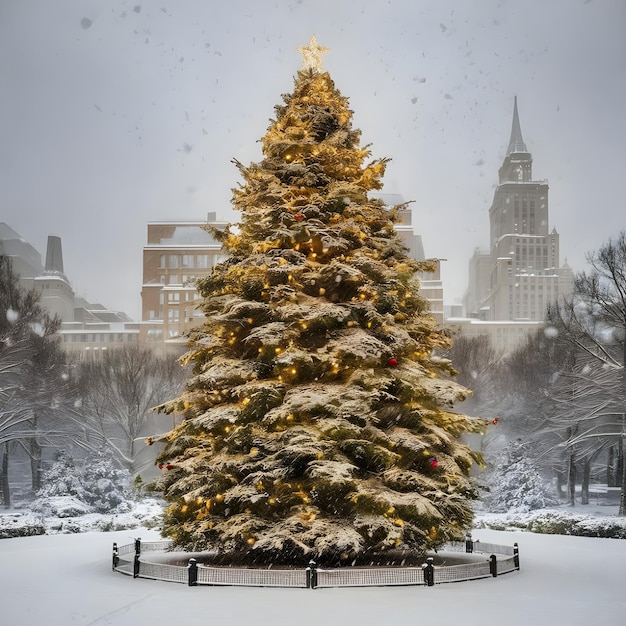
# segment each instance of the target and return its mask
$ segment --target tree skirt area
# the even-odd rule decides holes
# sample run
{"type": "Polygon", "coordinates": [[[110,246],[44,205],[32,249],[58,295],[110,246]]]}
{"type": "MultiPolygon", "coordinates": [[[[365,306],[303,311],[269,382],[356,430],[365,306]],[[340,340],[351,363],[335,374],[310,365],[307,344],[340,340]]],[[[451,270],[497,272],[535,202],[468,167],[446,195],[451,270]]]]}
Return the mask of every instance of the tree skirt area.
{"type": "Polygon", "coordinates": [[[625,577],[626,571],[626,541],[620,540],[478,529],[473,539],[507,545],[520,544],[521,570],[496,578],[433,586],[320,589],[197,587],[130,577],[111,571],[111,543],[126,544],[138,536],[145,540],[160,540],[158,531],[144,528],[105,533],[93,532],[15,538],[0,540],[0,588],[2,592],[2,623],[9,625],[84,626],[170,624],[203,624],[236,626],[248,624],[287,625],[338,625],[381,626],[403,624],[453,625],[549,625],[562,624],[587,626],[624,625],[626,613],[625,577]]]}

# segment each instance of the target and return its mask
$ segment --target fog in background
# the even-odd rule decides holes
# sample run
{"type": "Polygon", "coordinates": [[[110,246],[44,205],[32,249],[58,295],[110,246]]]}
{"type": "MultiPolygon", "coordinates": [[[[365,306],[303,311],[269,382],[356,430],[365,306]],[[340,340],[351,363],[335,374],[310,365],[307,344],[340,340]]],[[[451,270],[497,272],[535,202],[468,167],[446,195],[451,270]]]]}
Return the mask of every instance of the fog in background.
{"type": "Polygon", "coordinates": [[[414,229],[423,236],[426,256],[442,257],[446,304],[461,297],[467,285],[467,263],[475,247],[489,244],[488,210],[509,139],[514,98],[517,94],[522,133],[534,159],[533,178],[550,180],[550,225],[561,234],[561,256],[577,271],[585,268],[585,255],[626,227],[623,187],[626,170],[626,128],[623,111],[626,100],[626,8],[625,0],[272,0],[131,0],[0,0],[0,217],[43,254],[48,234],[62,236],[65,270],[78,294],[141,319],[142,249],[149,220],[203,218],[213,210],[219,219],[238,220],[230,207],[231,190],[240,180],[231,158],[247,163],[261,159],[260,143],[282,93],[290,92],[302,59],[295,49],[315,34],[320,44],[331,48],[323,63],[343,95],[349,98],[364,143],[371,143],[372,158],[391,157],[383,189],[412,201],[414,229]]]}

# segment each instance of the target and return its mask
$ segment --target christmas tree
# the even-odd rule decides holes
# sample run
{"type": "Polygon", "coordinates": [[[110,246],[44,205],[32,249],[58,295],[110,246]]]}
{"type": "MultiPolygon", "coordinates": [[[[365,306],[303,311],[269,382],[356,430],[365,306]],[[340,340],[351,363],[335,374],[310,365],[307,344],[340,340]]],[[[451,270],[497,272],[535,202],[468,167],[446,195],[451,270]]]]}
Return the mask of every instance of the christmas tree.
{"type": "Polygon", "coordinates": [[[370,150],[359,145],[360,131],[351,128],[352,110],[320,63],[325,50],[314,39],[300,50],[305,58],[291,94],[284,96],[262,141],[263,159],[247,167],[235,161],[244,181],[233,193],[233,207],[242,213],[239,225],[216,233],[229,257],[197,284],[207,321],[192,333],[186,363],[192,362],[194,373],[180,397],[160,407],[163,412],[183,414],[182,424],[158,438],[166,444],[157,461],[162,471],[157,483],[169,505],[164,516],[163,533],[185,550],[218,549],[222,562],[306,564],[312,557],[326,564],[364,562],[396,550],[425,550],[462,537],[472,521],[470,501],[477,495],[468,474],[477,456],[457,439],[465,432],[482,430],[482,421],[452,412],[452,406],[469,392],[451,379],[451,364],[433,353],[450,342],[437,327],[420,292],[415,272],[433,270],[432,263],[412,261],[394,227],[399,207],[390,208],[367,193],[380,188],[387,159],[370,160],[370,150]]]}

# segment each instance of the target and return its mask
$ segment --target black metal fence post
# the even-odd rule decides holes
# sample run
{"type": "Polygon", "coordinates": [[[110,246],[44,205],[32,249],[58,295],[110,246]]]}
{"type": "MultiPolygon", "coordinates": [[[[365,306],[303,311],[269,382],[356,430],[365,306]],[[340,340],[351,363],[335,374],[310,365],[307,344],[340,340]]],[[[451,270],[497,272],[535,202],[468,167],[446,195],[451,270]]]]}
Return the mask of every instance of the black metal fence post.
{"type": "Polygon", "coordinates": [[[471,533],[467,533],[466,538],[465,545],[466,553],[473,553],[473,542],[472,538],[471,533]]]}
{"type": "Polygon", "coordinates": [[[308,588],[315,589],[317,586],[317,565],[315,561],[311,560],[308,565],[306,569],[306,583],[308,588]]]}
{"type": "Polygon", "coordinates": [[[517,570],[521,569],[520,568],[519,555],[519,548],[517,543],[514,543],[514,563],[517,570]]]}
{"type": "Polygon", "coordinates": [[[139,576],[140,569],[140,565],[141,543],[141,538],[136,538],[134,542],[135,551],[133,567],[133,577],[136,578],[139,576]]]}
{"type": "Polygon", "coordinates": [[[428,557],[425,564],[422,565],[424,578],[424,581],[427,586],[434,586],[434,574],[433,557],[428,557]]]}
{"type": "Polygon", "coordinates": [[[497,558],[495,554],[490,555],[490,572],[493,577],[497,577],[498,574],[497,569],[497,558]]]}
{"type": "Polygon", "coordinates": [[[112,565],[112,567],[114,571],[117,567],[119,563],[119,555],[117,543],[113,543],[112,565]]]}
{"type": "Polygon", "coordinates": [[[188,572],[188,586],[197,586],[198,573],[197,560],[193,557],[189,559],[188,572]]]}

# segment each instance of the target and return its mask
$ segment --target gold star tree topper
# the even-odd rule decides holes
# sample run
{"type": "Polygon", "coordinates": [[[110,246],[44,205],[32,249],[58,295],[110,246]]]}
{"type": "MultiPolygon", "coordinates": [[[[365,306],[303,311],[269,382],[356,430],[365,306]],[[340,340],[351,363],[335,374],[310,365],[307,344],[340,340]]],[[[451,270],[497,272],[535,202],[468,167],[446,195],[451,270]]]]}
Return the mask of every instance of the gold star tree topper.
{"type": "Polygon", "coordinates": [[[317,42],[315,35],[312,35],[310,40],[307,46],[298,47],[297,51],[303,55],[303,61],[302,70],[312,70],[318,72],[322,72],[322,55],[326,54],[329,50],[329,47],[320,46],[317,42]]]}

